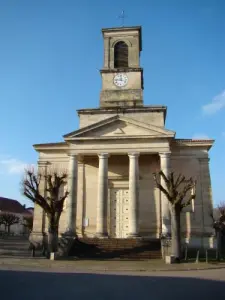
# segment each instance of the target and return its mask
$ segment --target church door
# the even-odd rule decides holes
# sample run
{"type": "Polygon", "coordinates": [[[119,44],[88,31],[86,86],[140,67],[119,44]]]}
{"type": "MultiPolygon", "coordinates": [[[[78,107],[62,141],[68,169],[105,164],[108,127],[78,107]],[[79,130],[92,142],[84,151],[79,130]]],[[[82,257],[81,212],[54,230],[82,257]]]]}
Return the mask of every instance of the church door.
{"type": "Polygon", "coordinates": [[[110,200],[111,198],[110,205],[111,203],[110,214],[110,236],[114,238],[126,238],[128,237],[129,229],[128,216],[129,218],[128,212],[129,214],[129,190],[127,189],[115,188],[111,190],[111,195],[110,200]]]}

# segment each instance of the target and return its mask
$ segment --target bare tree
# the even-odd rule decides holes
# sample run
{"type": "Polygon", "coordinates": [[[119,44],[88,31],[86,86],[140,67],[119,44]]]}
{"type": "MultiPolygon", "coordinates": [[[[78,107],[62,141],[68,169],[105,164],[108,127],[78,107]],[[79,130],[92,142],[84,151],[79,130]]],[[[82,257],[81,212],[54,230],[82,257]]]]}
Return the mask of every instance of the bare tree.
{"type": "Polygon", "coordinates": [[[169,203],[170,210],[171,216],[171,229],[172,251],[171,255],[175,256],[176,260],[180,262],[181,254],[181,232],[180,217],[182,209],[190,205],[191,201],[195,199],[196,195],[195,191],[196,183],[192,178],[187,179],[181,174],[175,178],[174,172],[171,172],[167,177],[162,170],[157,173],[153,174],[155,182],[157,187],[166,197],[169,203]],[[160,181],[161,177],[164,182],[164,184],[160,181]]]}
{"type": "Polygon", "coordinates": [[[63,210],[64,202],[68,195],[68,191],[64,191],[62,195],[62,186],[65,186],[67,182],[67,173],[64,171],[60,172],[56,170],[50,170],[47,174],[40,172],[35,172],[34,170],[30,170],[26,169],[25,172],[25,177],[22,182],[23,194],[28,198],[34,203],[40,206],[45,212],[47,216],[48,220],[48,240],[49,252],[56,252],[58,248],[58,234],[59,222],[61,214],[63,210]],[[42,181],[46,182],[44,193],[40,191],[40,184],[42,181]]]}
{"type": "Polygon", "coordinates": [[[217,244],[217,259],[219,260],[221,259],[222,249],[222,239],[224,235],[225,237],[225,201],[219,204],[214,211],[214,214],[212,210],[210,213],[211,218],[212,216],[213,223],[212,225],[215,231],[217,244]]]}
{"type": "Polygon", "coordinates": [[[18,224],[20,220],[21,219],[17,216],[11,213],[1,213],[0,216],[0,223],[5,225],[5,229],[6,227],[8,231],[9,234],[10,232],[11,225],[16,224],[18,224]]]}

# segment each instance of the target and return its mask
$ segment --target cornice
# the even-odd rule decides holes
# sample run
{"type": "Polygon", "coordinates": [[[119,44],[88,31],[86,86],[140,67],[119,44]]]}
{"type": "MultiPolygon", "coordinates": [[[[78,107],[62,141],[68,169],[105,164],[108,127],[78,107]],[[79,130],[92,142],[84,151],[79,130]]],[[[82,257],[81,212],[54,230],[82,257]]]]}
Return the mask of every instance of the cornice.
{"type": "Polygon", "coordinates": [[[139,24],[138,26],[134,26],[122,27],[116,27],[106,28],[102,28],[102,33],[107,32],[123,31],[131,31],[136,30],[141,31],[142,28],[139,24]]]}
{"type": "Polygon", "coordinates": [[[139,72],[143,73],[143,68],[137,67],[130,67],[128,68],[112,68],[108,69],[110,68],[101,69],[100,72],[101,73],[124,73],[135,72],[139,72]]]}
{"type": "Polygon", "coordinates": [[[122,113],[126,113],[141,112],[145,113],[152,112],[163,112],[165,113],[167,109],[167,106],[163,106],[151,105],[152,106],[148,106],[132,107],[111,107],[93,108],[81,109],[77,110],[78,115],[83,114],[101,114],[110,113],[115,114],[122,113]]]}
{"type": "Polygon", "coordinates": [[[215,141],[216,140],[210,139],[205,140],[203,139],[174,139],[172,143],[178,146],[197,147],[202,147],[207,149],[208,150],[212,147],[215,141]]]}
{"type": "Polygon", "coordinates": [[[137,140],[141,140],[152,139],[158,142],[160,140],[171,139],[175,138],[171,135],[158,135],[152,136],[154,135],[135,136],[129,136],[123,135],[125,136],[103,136],[95,137],[97,136],[91,137],[77,137],[69,138],[70,141],[75,140],[73,141],[80,140],[85,141],[91,140],[95,141],[104,140],[131,140],[129,139],[137,140]]]}
{"type": "Polygon", "coordinates": [[[57,150],[66,150],[70,147],[69,146],[66,142],[60,142],[58,143],[52,143],[38,144],[34,144],[33,146],[35,150],[39,152],[45,150],[52,150],[50,151],[57,150]]]}

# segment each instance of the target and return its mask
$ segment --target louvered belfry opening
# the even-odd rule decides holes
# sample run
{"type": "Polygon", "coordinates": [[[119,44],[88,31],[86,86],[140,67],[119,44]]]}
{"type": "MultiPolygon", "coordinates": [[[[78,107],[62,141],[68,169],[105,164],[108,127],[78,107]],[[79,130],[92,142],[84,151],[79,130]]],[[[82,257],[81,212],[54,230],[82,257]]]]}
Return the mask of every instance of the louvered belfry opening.
{"type": "Polygon", "coordinates": [[[124,68],[128,67],[128,47],[126,43],[122,41],[121,41],[117,43],[116,44],[114,48],[114,68],[124,68]]]}

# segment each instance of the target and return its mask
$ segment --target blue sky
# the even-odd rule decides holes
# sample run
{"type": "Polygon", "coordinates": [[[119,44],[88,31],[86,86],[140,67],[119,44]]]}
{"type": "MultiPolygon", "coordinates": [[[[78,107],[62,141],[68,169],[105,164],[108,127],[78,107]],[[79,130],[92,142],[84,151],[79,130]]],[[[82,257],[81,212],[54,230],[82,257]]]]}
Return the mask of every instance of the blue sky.
{"type": "Polygon", "coordinates": [[[101,84],[99,70],[103,65],[103,42],[100,28],[120,26],[119,13],[124,9],[126,15],[125,26],[143,25],[143,50],[141,56],[141,64],[144,69],[144,101],[146,105],[166,105],[168,109],[166,128],[177,131],[177,138],[215,138],[216,142],[210,153],[211,158],[210,163],[214,203],[225,200],[223,192],[225,181],[225,127],[224,123],[225,111],[225,0],[125,0],[121,1],[97,0],[74,1],[70,0],[0,0],[0,36],[1,40],[0,55],[0,133],[1,137],[0,150],[0,195],[19,200],[23,203],[30,204],[20,193],[20,182],[24,165],[36,163],[37,154],[32,147],[32,144],[62,141],[61,136],[78,128],[76,109],[98,107],[101,84]]]}

